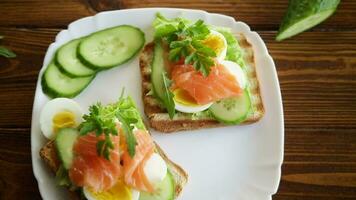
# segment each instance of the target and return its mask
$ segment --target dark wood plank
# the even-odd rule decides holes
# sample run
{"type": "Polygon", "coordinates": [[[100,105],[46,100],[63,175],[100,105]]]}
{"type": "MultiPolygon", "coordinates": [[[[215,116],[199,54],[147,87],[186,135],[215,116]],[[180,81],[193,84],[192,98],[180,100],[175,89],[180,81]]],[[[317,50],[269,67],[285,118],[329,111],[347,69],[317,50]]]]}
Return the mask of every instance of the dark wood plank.
{"type": "Polygon", "coordinates": [[[0,104],[5,105],[0,107],[0,113],[7,113],[0,115],[0,127],[30,127],[33,100],[37,77],[43,61],[45,53],[49,45],[54,39],[55,36],[59,30],[50,30],[44,29],[36,30],[9,28],[4,29],[0,29],[0,34],[4,35],[6,39],[1,43],[13,50],[17,55],[17,59],[7,59],[0,57],[0,99],[4,99],[0,104]]]}
{"type": "Polygon", "coordinates": [[[356,197],[356,129],[328,129],[320,130],[300,128],[286,128],[285,137],[285,153],[284,162],[282,170],[283,174],[278,194],[275,199],[350,199],[356,197]]]}
{"type": "MultiPolygon", "coordinates": [[[[2,11],[2,17],[0,19],[0,26],[35,27],[66,27],[70,22],[83,17],[92,15],[100,11],[130,8],[147,7],[174,7],[183,8],[202,9],[211,12],[221,13],[232,16],[237,20],[243,21],[247,23],[255,30],[277,30],[283,16],[287,7],[287,0],[276,0],[272,2],[261,0],[199,0],[195,1],[183,0],[169,1],[171,0],[145,0],[141,1],[131,0],[74,0],[48,1],[44,4],[42,0],[29,0],[25,1],[15,0],[1,0],[0,7],[2,11]]],[[[343,30],[352,30],[356,29],[356,2],[352,0],[343,0],[336,14],[325,23],[315,28],[314,30],[334,29],[343,30]]]]}
{"type": "Polygon", "coordinates": [[[356,128],[356,44],[355,36],[356,32],[312,32],[306,33],[284,42],[277,42],[273,41],[275,32],[261,32],[261,36],[265,40],[271,54],[275,61],[278,72],[282,93],[285,117],[286,127],[322,128],[356,128]]]}
{"type": "MultiPolygon", "coordinates": [[[[273,40],[275,32],[260,32],[275,60],[279,76],[283,98],[286,127],[320,128],[356,128],[356,39],[356,32],[314,32],[306,33],[293,39],[280,43],[273,40]]],[[[34,91],[38,72],[41,67],[46,49],[59,30],[39,29],[28,29],[0,28],[0,32],[7,36],[4,42],[18,54],[18,59],[0,59],[0,104],[8,106],[0,107],[0,113],[7,113],[7,115],[0,115],[0,127],[29,127],[34,91]]]]}
{"type": "Polygon", "coordinates": [[[31,158],[30,135],[29,128],[25,129],[0,129],[0,140],[2,143],[0,146],[0,199],[4,200],[21,199],[41,199],[38,190],[36,181],[33,175],[32,168],[31,158]]]}
{"type": "MultiPolygon", "coordinates": [[[[169,0],[144,0],[140,1],[132,0],[122,0],[121,7],[124,8],[151,7],[175,7],[182,8],[201,9],[210,12],[220,13],[232,16],[237,20],[246,22],[248,24],[255,30],[277,30],[287,7],[288,1],[284,0],[275,0],[271,1],[259,0],[197,0],[193,1],[189,0],[177,0],[173,1],[169,0]]],[[[325,23],[315,28],[316,30],[325,29],[344,29],[348,30],[356,28],[356,24],[354,23],[356,20],[356,1],[352,0],[343,0],[336,14],[329,20],[325,23]]],[[[110,8],[107,7],[103,10],[110,8]]]]}
{"type": "Polygon", "coordinates": [[[85,0],[66,0],[54,1],[32,0],[28,0],[24,1],[20,0],[1,0],[0,3],[1,13],[2,17],[0,19],[0,26],[6,26],[29,27],[65,27],[71,22],[75,20],[83,17],[92,15],[96,13],[91,7],[89,3],[85,0]]]}

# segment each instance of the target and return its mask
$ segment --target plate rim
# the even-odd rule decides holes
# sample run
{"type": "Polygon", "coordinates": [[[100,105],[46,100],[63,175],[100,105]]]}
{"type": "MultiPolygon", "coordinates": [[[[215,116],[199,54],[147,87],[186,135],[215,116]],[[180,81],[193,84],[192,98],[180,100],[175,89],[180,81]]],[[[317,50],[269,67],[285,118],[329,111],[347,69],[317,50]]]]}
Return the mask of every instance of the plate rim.
{"type": "Polygon", "coordinates": [[[35,177],[41,198],[43,198],[45,192],[41,186],[43,183],[38,171],[40,169],[34,167],[36,161],[34,155],[40,152],[34,152],[34,147],[33,149],[35,138],[32,136],[34,135],[35,107],[36,103],[38,100],[38,95],[42,92],[39,88],[41,77],[45,68],[45,64],[48,56],[48,51],[50,47],[58,43],[58,38],[61,33],[67,31],[76,23],[82,20],[88,19],[95,18],[99,15],[107,14],[111,14],[119,12],[137,12],[149,10],[157,10],[172,11],[201,12],[207,15],[212,15],[227,18],[235,23],[240,23],[251,36],[256,37],[254,41],[260,48],[261,46],[264,54],[265,54],[265,58],[273,65],[274,69],[272,70],[273,74],[273,80],[276,81],[275,86],[277,90],[278,108],[280,111],[280,122],[281,126],[279,131],[280,141],[279,146],[281,151],[279,152],[280,154],[278,161],[277,177],[276,178],[277,183],[274,186],[273,192],[269,192],[269,199],[272,199],[272,195],[277,193],[281,178],[283,161],[284,159],[284,139],[285,135],[284,114],[282,97],[280,87],[280,85],[276,68],[274,61],[272,57],[269,53],[266,45],[259,34],[255,31],[252,31],[250,27],[246,23],[239,21],[234,18],[230,16],[219,13],[209,12],[204,10],[196,9],[179,8],[165,7],[152,7],[148,8],[135,8],[115,10],[105,11],[99,12],[94,15],[80,18],[69,23],[66,29],[60,30],[56,35],[53,42],[49,44],[44,57],[42,66],[38,74],[35,93],[34,94],[34,99],[32,107],[31,126],[31,158],[32,170],[35,177]]]}

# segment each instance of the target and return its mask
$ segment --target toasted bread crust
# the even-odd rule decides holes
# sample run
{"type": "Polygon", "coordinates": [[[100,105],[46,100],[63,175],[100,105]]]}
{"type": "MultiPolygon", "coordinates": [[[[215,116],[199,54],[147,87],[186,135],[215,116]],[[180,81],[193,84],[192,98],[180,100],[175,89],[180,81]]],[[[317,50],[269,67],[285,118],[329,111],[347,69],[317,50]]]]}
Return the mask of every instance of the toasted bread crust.
{"type": "MultiPolygon", "coordinates": [[[[151,89],[151,80],[150,76],[152,59],[153,55],[154,43],[148,43],[144,48],[140,56],[140,67],[142,83],[142,97],[144,105],[144,111],[148,118],[151,127],[161,132],[168,133],[179,131],[226,126],[228,125],[219,122],[211,117],[206,117],[192,120],[191,117],[184,116],[175,117],[171,120],[169,117],[167,112],[150,93],[151,89]]],[[[242,125],[254,123],[260,120],[264,114],[264,109],[260,93],[259,84],[255,68],[255,64],[253,50],[251,45],[243,34],[235,34],[240,46],[244,52],[244,60],[246,64],[247,77],[248,77],[250,85],[250,92],[252,103],[253,112],[248,116],[246,120],[238,125],[242,125]]]]}
{"type": "MultiPolygon", "coordinates": [[[[175,198],[177,198],[181,192],[188,179],[188,174],[178,165],[170,160],[159,146],[155,143],[157,153],[159,153],[166,163],[168,168],[172,174],[175,182],[175,198]]],[[[60,164],[60,162],[58,158],[57,151],[55,146],[54,141],[49,141],[46,145],[41,148],[39,155],[55,174],[59,168],[60,164]]],[[[68,190],[69,192],[69,197],[73,200],[79,200],[80,198],[78,193],[68,190]]]]}

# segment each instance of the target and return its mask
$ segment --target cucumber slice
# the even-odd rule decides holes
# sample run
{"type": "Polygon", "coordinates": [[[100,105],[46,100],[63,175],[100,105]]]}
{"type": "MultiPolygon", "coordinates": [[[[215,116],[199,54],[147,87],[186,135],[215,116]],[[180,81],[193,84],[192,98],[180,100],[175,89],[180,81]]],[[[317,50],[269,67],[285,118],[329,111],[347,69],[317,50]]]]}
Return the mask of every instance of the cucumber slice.
{"type": "Polygon", "coordinates": [[[164,51],[161,43],[159,42],[155,42],[153,55],[152,64],[152,68],[151,79],[153,91],[157,98],[158,97],[161,101],[164,99],[165,91],[165,87],[164,85],[162,73],[165,71],[164,59],[164,51]]]}
{"type": "Polygon", "coordinates": [[[77,57],[77,48],[82,39],[80,38],[81,39],[76,39],[69,42],[65,44],[61,47],[58,50],[56,54],[55,60],[57,65],[62,72],[71,77],[79,77],[90,76],[94,74],[95,74],[95,70],[93,70],[84,65],[77,57]]]}
{"type": "Polygon", "coordinates": [[[246,119],[249,112],[251,108],[251,105],[250,96],[247,90],[245,88],[242,95],[238,97],[230,98],[219,101],[213,104],[209,109],[211,112],[214,118],[221,122],[228,124],[236,124],[240,123],[246,119]]]}
{"type": "Polygon", "coordinates": [[[69,169],[71,166],[73,158],[73,146],[78,136],[79,135],[77,130],[73,128],[63,128],[58,131],[55,141],[55,143],[59,157],[65,169],[69,169]]]}
{"type": "Polygon", "coordinates": [[[126,62],[136,55],[143,46],[145,41],[144,33],[139,29],[135,27],[127,25],[123,25],[115,27],[96,32],[83,39],[80,43],[78,49],[78,56],[82,61],[85,64],[95,69],[101,70],[110,68],[126,62]]]}
{"type": "Polygon", "coordinates": [[[43,73],[41,82],[43,91],[44,93],[53,98],[58,97],[65,97],[69,98],[74,97],[87,87],[87,86],[92,80],[95,76],[95,75],[90,76],[88,77],[84,77],[72,78],[66,75],[61,72],[53,61],[48,65],[48,66],[45,72],[43,73]]]}
{"type": "Polygon", "coordinates": [[[341,0],[290,0],[288,8],[280,27],[279,31],[276,38],[277,42],[293,36],[315,26],[323,21],[334,13],[337,7],[341,0]]]}
{"type": "Polygon", "coordinates": [[[162,182],[157,185],[156,188],[156,192],[152,194],[146,192],[142,192],[141,191],[139,200],[172,200],[174,199],[175,187],[174,181],[172,176],[170,172],[168,170],[166,176],[162,181],[162,182]]]}

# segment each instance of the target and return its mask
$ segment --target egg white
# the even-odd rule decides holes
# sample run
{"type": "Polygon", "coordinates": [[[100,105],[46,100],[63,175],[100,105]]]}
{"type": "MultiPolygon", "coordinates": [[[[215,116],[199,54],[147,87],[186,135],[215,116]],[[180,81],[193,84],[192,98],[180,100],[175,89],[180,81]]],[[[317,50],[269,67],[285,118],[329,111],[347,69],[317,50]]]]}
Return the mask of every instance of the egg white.
{"type": "Polygon", "coordinates": [[[56,114],[60,112],[67,111],[72,112],[75,116],[75,122],[78,126],[82,121],[82,117],[83,113],[82,109],[78,103],[71,99],[65,98],[55,98],[46,103],[41,112],[40,117],[40,127],[43,134],[46,138],[50,139],[54,139],[55,134],[53,130],[53,119],[56,114]]]}
{"type": "Polygon", "coordinates": [[[244,71],[237,63],[230,61],[225,60],[220,63],[236,78],[236,79],[241,89],[245,89],[247,85],[247,79],[246,75],[244,71]]]}
{"type": "Polygon", "coordinates": [[[167,167],[166,163],[160,155],[156,153],[153,153],[150,158],[146,161],[146,163],[144,167],[144,172],[151,184],[154,185],[161,182],[165,177],[167,173],[167,167]]]}
{"type": "Polygon", "coordinates": [[[208,35],[216,36],[222,40],[224,44],[223,45],[223,50],[219,53],[216,55],[216,59],[220,62],[224,60],[226,56],[227,50],[227,42],[224,36],[220,33],[216,31],[212,30],[210,30],[210,34],[208,35]]]}

